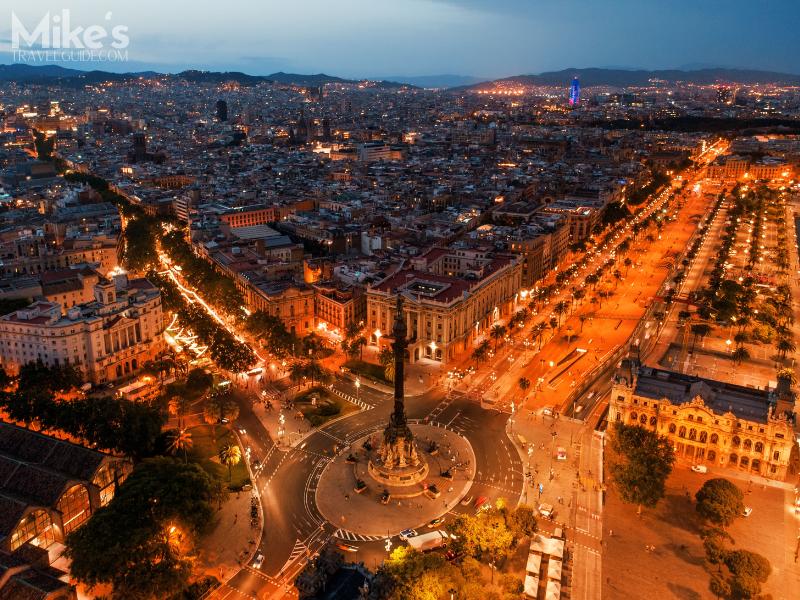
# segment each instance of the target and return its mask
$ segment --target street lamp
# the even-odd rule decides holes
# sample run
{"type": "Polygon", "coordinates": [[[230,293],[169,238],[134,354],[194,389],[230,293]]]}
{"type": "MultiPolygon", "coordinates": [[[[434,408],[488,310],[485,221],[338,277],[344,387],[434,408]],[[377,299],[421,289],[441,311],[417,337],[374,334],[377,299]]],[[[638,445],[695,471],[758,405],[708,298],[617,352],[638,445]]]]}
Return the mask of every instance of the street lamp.
{"type": "Polygon", "coordinates": [[[354,382],[357,392],[357,399],[360,400],[360,392],[361,382],[360,377],[356,377],[354,382]]]}

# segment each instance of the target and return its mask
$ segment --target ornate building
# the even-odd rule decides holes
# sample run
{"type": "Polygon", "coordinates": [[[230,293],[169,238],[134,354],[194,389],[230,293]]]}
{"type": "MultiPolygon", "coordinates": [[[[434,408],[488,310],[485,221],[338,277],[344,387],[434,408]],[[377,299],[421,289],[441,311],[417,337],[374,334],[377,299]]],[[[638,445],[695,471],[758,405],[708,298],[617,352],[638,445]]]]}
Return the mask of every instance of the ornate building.
{"type": "Polygon", "coordinates": [[[785,479],[789,473],[790,457],[796,444],[794,428],[794,396],[784,381],[777,392],[760,390],[675,372],[640,366],[634,361],[625,359],[614,380],[609,407],[609,421],[641,425],[669,438],[677,456],[696,464],[730,468],[780,480],[785,479]]]}
{"type": "Polygon", "coordinates": [[[394,299],[398,292],[404,296],[404,314],[408,333],[408,360],[414,364],[423,357],[446,363],[469,350],[474,339],[503,316],[510,314],[516,309],[517,294],[521,286],[522,260],[516,256],[483,250],[451,250],[444,248],[433,248],[367,290],[367,328],[370,333],[370,343],[381,346],[381,337],[386,335],[396,314],[394,299]]]}

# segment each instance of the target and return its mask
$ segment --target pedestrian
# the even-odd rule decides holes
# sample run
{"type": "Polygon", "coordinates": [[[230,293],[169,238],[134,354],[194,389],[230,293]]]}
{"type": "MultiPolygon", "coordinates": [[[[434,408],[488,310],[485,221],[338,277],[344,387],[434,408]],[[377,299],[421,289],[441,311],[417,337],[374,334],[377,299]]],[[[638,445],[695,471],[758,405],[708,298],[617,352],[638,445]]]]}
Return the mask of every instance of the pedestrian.
{"type": "Polygon", "coordinates": [[[610,529],[609,532],[609,537],[613,537],[613,529],[610,529]]]}
{"type": "Polygon", "coordinates": [[[236,513],[234,519],[234,524],[237,523],[238,519],[238,513],[236,513]]]}

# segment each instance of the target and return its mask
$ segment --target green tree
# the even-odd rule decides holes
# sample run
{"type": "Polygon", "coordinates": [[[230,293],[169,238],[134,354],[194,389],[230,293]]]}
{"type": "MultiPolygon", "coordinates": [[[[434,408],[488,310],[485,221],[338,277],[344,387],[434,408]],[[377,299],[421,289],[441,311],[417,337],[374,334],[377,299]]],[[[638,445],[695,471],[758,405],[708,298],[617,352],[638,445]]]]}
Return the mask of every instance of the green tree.
{"type": "Polygon", "coordinates": [[[500,324],[497,324],[492,327],[490,331],[490,335],[494,340],[494,350],[496,353],[498,342],[506,335],[507,331],[506,327],[500,324]]]}
{"type": "Polygon", "coordinates": [[[188,461],[187,451],[191,449],[193,446],[192,434],[184,429],[180,429],[171,431],[168,437],[168,444],[167,448],[170,453],[174,455],[182,452],[184,458],[184,462],[188,461]]]}
{"type": "Polygon", "coordinates": [[[521,504],[509,514],[507,520],[508,526],[516,539],[523,537],[527,537],[531,536],[536,532],[538,528],[535,510],[529,506],[521,504]]]}
{"type": "Polygon", "coordinates": [[[518,381],[518,386],[520,389],[524,397],[525,392],[530,388],[531,384],[531,380],[525,377],[520,377],[518,381]]]}
{"type": "Polygon", "coordinates": [[[188,585],[191,572],[191,562],[185,551],[213,522],[215,506],[225,494],[220,483],[211,479],[198,465],[164,457],[143,460],[122,485],[108,505],[97,510],[84,525],[67,536],[65,554],[71,560],[70,575],[90,588],[100,585],[113,585],[114,597],[152,599],[169,597],[184,590],[188,585]],[[176,531],[190,540],[188,544],[175,544],[176,531]]]}
{"type": "Polygon", "coordinates": [[[665,482],[671,472],[675,457],[670,441],[665,437],[659,435],[655,432],[636,425],[628,425],[616,422],[610,440],[609,472],[611,481],[617,489],[622,499],[626,502],[637,505],[640,513],[642,506],[654,507],[665,494],[665,482]]]}
{"type": "Polygon", "coordinates": [[[239,407],[229,387],[219,387],[212,391],[207,400],[204,409],[204,418],[208,424],[212,424],[217,423],[225,419],[232,421],[238,417],[239,411],[239,407]]]}
{"type": "Polygon", "coordinates": [[[390,348],[383,347],[378,354],[378,361],[384,368],[384,376],[387,381],[394,381],[395,372],[394,355],[393,351],[390,348]]]}
{"type": "Polygon", "coordinates": [[[744,495],[738,487],[727,479],[720,478],[708,479],[695,495],[697,512],[705,519],[716,525],[726,527],[733,523],[735,519],[741,515],[744,509],[744,495]]]}
{"type": "Polygon", "coordinates": [[[230,482],[232,475],[232,467],[239,463],[241,459],[241,450],[239,446],[235,444],[230,444],[222,447],[219,452],[219,459],[222,464],[228,467],[229,477],[230,482]]]}

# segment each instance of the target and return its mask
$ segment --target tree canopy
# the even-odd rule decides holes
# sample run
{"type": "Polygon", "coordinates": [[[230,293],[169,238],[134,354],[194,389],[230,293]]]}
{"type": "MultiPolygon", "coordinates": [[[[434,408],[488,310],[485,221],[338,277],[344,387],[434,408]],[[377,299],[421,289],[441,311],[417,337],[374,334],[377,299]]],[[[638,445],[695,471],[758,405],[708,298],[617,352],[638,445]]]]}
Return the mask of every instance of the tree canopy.
{"type": "Polygon", "coordinates": [[[659,435],[655,432],[636,425],[627,425],[617,422],[614,427],[610,442],[611,453],[609,457],[609,466],[610,478],[624,501],[641,506],[652,507],[665,495],[665,482],[671,472],[675,457],[670,441],[665,437],[659,435]]]}
{"type": "Polygon", "coordinates": [[[205,531],[213,521],[215,505],[223,496],[224,492],[219,482],[212,480],[198,465],[164,457],[144,460],[122,485],[108,505],[99,509],[81,528],[68,535],[66,541],[66,555],[71,561],[71,576],[90,587],[102,584],[113,585],[115,598],[166,598],[188,587],[192,564],[187,554],[198,535],[205,531]]]}
{"type": "Polygon", "coordinates": [[[741,490],[729,480],[721,478],[714,478],[706,481],[695,496],[697,502],[696,509],[701,516],[712,523],[725,527],[729,526],[737,517],[741,515],[745,507],[743,502],[744,496],[741,490]]]}

